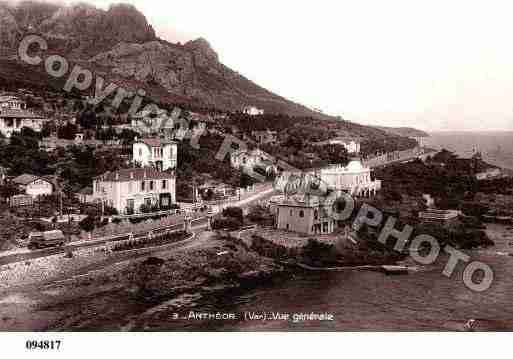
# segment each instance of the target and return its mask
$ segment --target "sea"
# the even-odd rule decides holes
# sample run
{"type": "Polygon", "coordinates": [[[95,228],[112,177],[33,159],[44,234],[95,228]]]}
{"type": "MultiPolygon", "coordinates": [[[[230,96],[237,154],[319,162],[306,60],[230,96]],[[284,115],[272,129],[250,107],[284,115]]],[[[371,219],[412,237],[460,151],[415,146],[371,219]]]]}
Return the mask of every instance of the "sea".
{"type": "Polygon", "coordinates": [[[475,151],[481,152],[484,160],[489,163],[504,168],[513,169],[513,131],[443,131],[439,132],[431,132],[429,137],[425,139],[425,146],[435,149],[446,149],[454,152],[461,157],[466,158],[471,157],[475,151]]]}
{"type": "MultiPolygon", "coordinates": [[[[513,294],[513,227],[490,225],[488,234],[497,243],[494,247],[467,252],[471,261],[480,261],[489,265],[495,273],[492,286],[484,292],[475,292],[466,287],[462,278],[463,265],[459,265],[450,279],[442,274],[447,262],[445,258],[432,265],[418,267],[417,271],[406,275],[388,276],[381,273],[356,271],[298,273],[286,281],[242,292],[208,299],[210,303],[195,310],[209,312],[236,313],[240,319],[233,321],[175,321],[171,319],[172,313],[181,310],[173,305],[160,307],[160,315],[135,315],[131,329],[140,330],[211,330],[246,331],[464,331],[469,320],[475,320],[475,330],[513,330],[513,308],[511,301],[513,294]],[[328,320],[310,320],[309,314],[316,315],[328,320]],[[290,314],[289,320],[280,319],[280,314],[290,314]]],[[[513,132],[461,132],[436,132],[426,139],[426,146],[436,149],[448,149],[463,157],[471,157],[475,150],[481,152],[485,161],[500,167],[513,169],[513,132]]]]}
{"type": "Polygon", "coordinates": [[[129,324],[123,329],[159,331],[466,331],[466,324],[474,319],[474,329],[478,331],[513,331],[513,307],[510,302],[513,295],[513,259],[510,255],[513,242],[513,228],[490,224],[489,233],[496,242],[496,246],[467,252],[470,261],[480,261],[490,266],[494,273],[493,284],[485,291],[477,292],[470,289],[464,284],[462,272],[466,265],[460,262],[449,279],[443,272],[448,263],[448,256],[442,256],[433,265],[413,267],[416,271],[403,275],[387,275],[377,272],[352,270],[337,272],[297,272],[294,276],[283,281],[236,293],[206,296],[206,303],[187,309],[176,305],[176,300],[157,304],[154,308],[132,315],[129,324]],[[197,313],[219,314],[223,316],[235,315],[237,320],[177,320],[172,317],[177,313],[185,318],[192,309],[197,313]]]}
{"type": "MultiPolygon", "coordinates": [[[[480,292],[473,291],[466,286],[463,279],[465,265],[460,261],[450,278],[442,274],[448,263],[447,255],[441,257],[432,265],[418,266],[412,261],[413,271],[405,275],[388,275],[378,272],[353,270],[341,271],[295,271],[292,276],[263,286],[226,293],[196,294],[155,303],[150,305],[132,305],[127,315],[104,318],[100,316],[87,316],[87,323],[80,323],[80,328],[149,331],[467,331],[471,322],[475,330],[496,330],[513,331],[513,307],[511,303],[513,296],[513,226],[488,224],[488,235],[495,241],[495,246],[467,252],[469,262],[477,261],[490,265],[494,274],[494,281],[488,290],[480,292]],[[197,314],[210,316],[214,319],[195,319],[197,314]],[[193,319],[189,318],[193,310],[193,319]]],[[[470,156],[475,146],[487,160],[499,166],[513,168],[513,132],[444,132],[432,134],[426,143],[431,147],[451,150],[463,156],[470,156]]],[[[75,328],[65,322],[51,329],[68,330],[75,328]]]]}

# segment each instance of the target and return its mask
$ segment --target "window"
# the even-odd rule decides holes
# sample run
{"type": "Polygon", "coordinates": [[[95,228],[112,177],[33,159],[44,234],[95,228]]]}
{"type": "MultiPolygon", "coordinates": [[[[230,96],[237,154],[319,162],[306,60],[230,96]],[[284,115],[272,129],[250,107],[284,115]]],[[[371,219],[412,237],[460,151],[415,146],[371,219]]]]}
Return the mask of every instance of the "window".
{"type": "Polygon", "coordinates": [[[299,215],[300,218],[303,218],[304,216],[304,211],[302,210],[300,210],[299,215]]]}
{"type": "Polygon", "coordinates": [[[167,180],[163,180],[162,183],[162,189],[166,189],[167,187],[167,180]]]}
{"type": "Polygon", "coordinates": [[[142,157],[142,150],[143,149],[139,148],[139,157],[142,157]]]}
{"type": "Polygon", "coordinates": [[[154,190],[154,181],[150,181],[149,185],[150,189],[150,190],[154,190]]]}
{"type": "Polygon", "coordinates": [[[319,214],[318,210],[315,210],[314,213],[314,219],[317,220],[319,216],[319,214]]]}
{"type": "Polygon", "coordinates": [[[145,183],[143,180],[141,183],[141,191],[145,191],[145,183]]]}
{"type": "Polygon", "coordinates": [[[290,225],[288,224],[286,224],[286,229],[289,230],[290,229],[290,225]]]}
{"type": "Polygon", "coordinates": [[[290,216],[293,216],[293,211],[291,208],[290,212],[290,216]]]}

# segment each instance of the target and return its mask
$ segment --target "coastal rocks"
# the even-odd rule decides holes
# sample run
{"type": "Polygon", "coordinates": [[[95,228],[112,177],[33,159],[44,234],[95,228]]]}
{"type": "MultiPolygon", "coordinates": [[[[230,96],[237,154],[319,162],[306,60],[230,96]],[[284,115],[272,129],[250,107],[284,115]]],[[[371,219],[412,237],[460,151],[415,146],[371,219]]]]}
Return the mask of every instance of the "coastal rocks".
{"type": "Polygon", "coordinates": [[[283,270],[282,266],[275,265],[273,261],[267,258],[263,258],[243,246],[219,240],[219,244],[213,247],[193,250],[180,254],[173,255],[165,259],[161,265],[138,264],[127,278],[127,287],[134,287],[138,288],[136,296],[150,301],[173,297],[184,293],[197,292],[207,292],[225,290],[238,287],[250,283],[260,283],[269,279],[276,273],[283,270]],[[228,243],[236,249],[226,251],[225,249],[228,243]],[[224,251],[227,255],[217,256],[220,250],[224,251]]]}

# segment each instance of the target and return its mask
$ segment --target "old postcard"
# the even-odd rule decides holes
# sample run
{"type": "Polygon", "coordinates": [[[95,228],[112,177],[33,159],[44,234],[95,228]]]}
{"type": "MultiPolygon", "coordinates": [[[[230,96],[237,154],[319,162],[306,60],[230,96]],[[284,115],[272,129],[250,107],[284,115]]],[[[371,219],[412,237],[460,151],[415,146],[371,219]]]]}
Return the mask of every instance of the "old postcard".
{"type": "MultiPolygon", "coordinates": [[[[513,28],[508,4],[495,2],[351,1],[332,2],[264,1],[91,1],[0,1],[0,332],[76,333],[86,332],[140,332],[512,332],[513,310],[510,304],[513,286],[513,52],[507,38],[513,28]]],[[[63,344],[56,334],[40,337],[22,336],[25,351],[58,351],[63,344]]]]}

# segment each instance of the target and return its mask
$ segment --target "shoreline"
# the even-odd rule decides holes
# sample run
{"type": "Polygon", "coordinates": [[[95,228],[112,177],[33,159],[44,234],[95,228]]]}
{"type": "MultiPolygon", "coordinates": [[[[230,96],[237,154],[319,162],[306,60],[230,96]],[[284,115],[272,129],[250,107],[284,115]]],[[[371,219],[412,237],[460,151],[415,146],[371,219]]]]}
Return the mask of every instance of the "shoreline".
{"type": "MultiPolygon", "coordinates": [[[[38,283],[28,287],[3,291],[0,297],[0,329],[11,331],[34,330],[38,331],[101,330],[121,331],[126,330],[159,330],[143,323],[152,323],[153,316],[158,316],[157,323],[168,323],[170,327],[182,328],[193,325],[195,329],[223,325],[218,323],[192,323],[185,321],[175,322],[160,316],[173,311],[181,312],[198,311],[208,312],[237,306],[236,300],[255,289],[263,289],[299,277],[317,273],[335,273],[348,271],[361,272],[378,272],[388,275],[383,269],[385,264],[375,265],[328,267],[315,267],[302,263],[267,258],[251,250],[236,238],[218,237],[210,231],[196,246],[148,254],[136,259],[129,259],[60,283],[38,283]]],[[[391,267],[407,273],[424,270],[415,266],[409,261],[398,261],[391,267]]],[[[495,225],[491,228],[503,237],[509,232],[506,226],[495,225]]]]}

